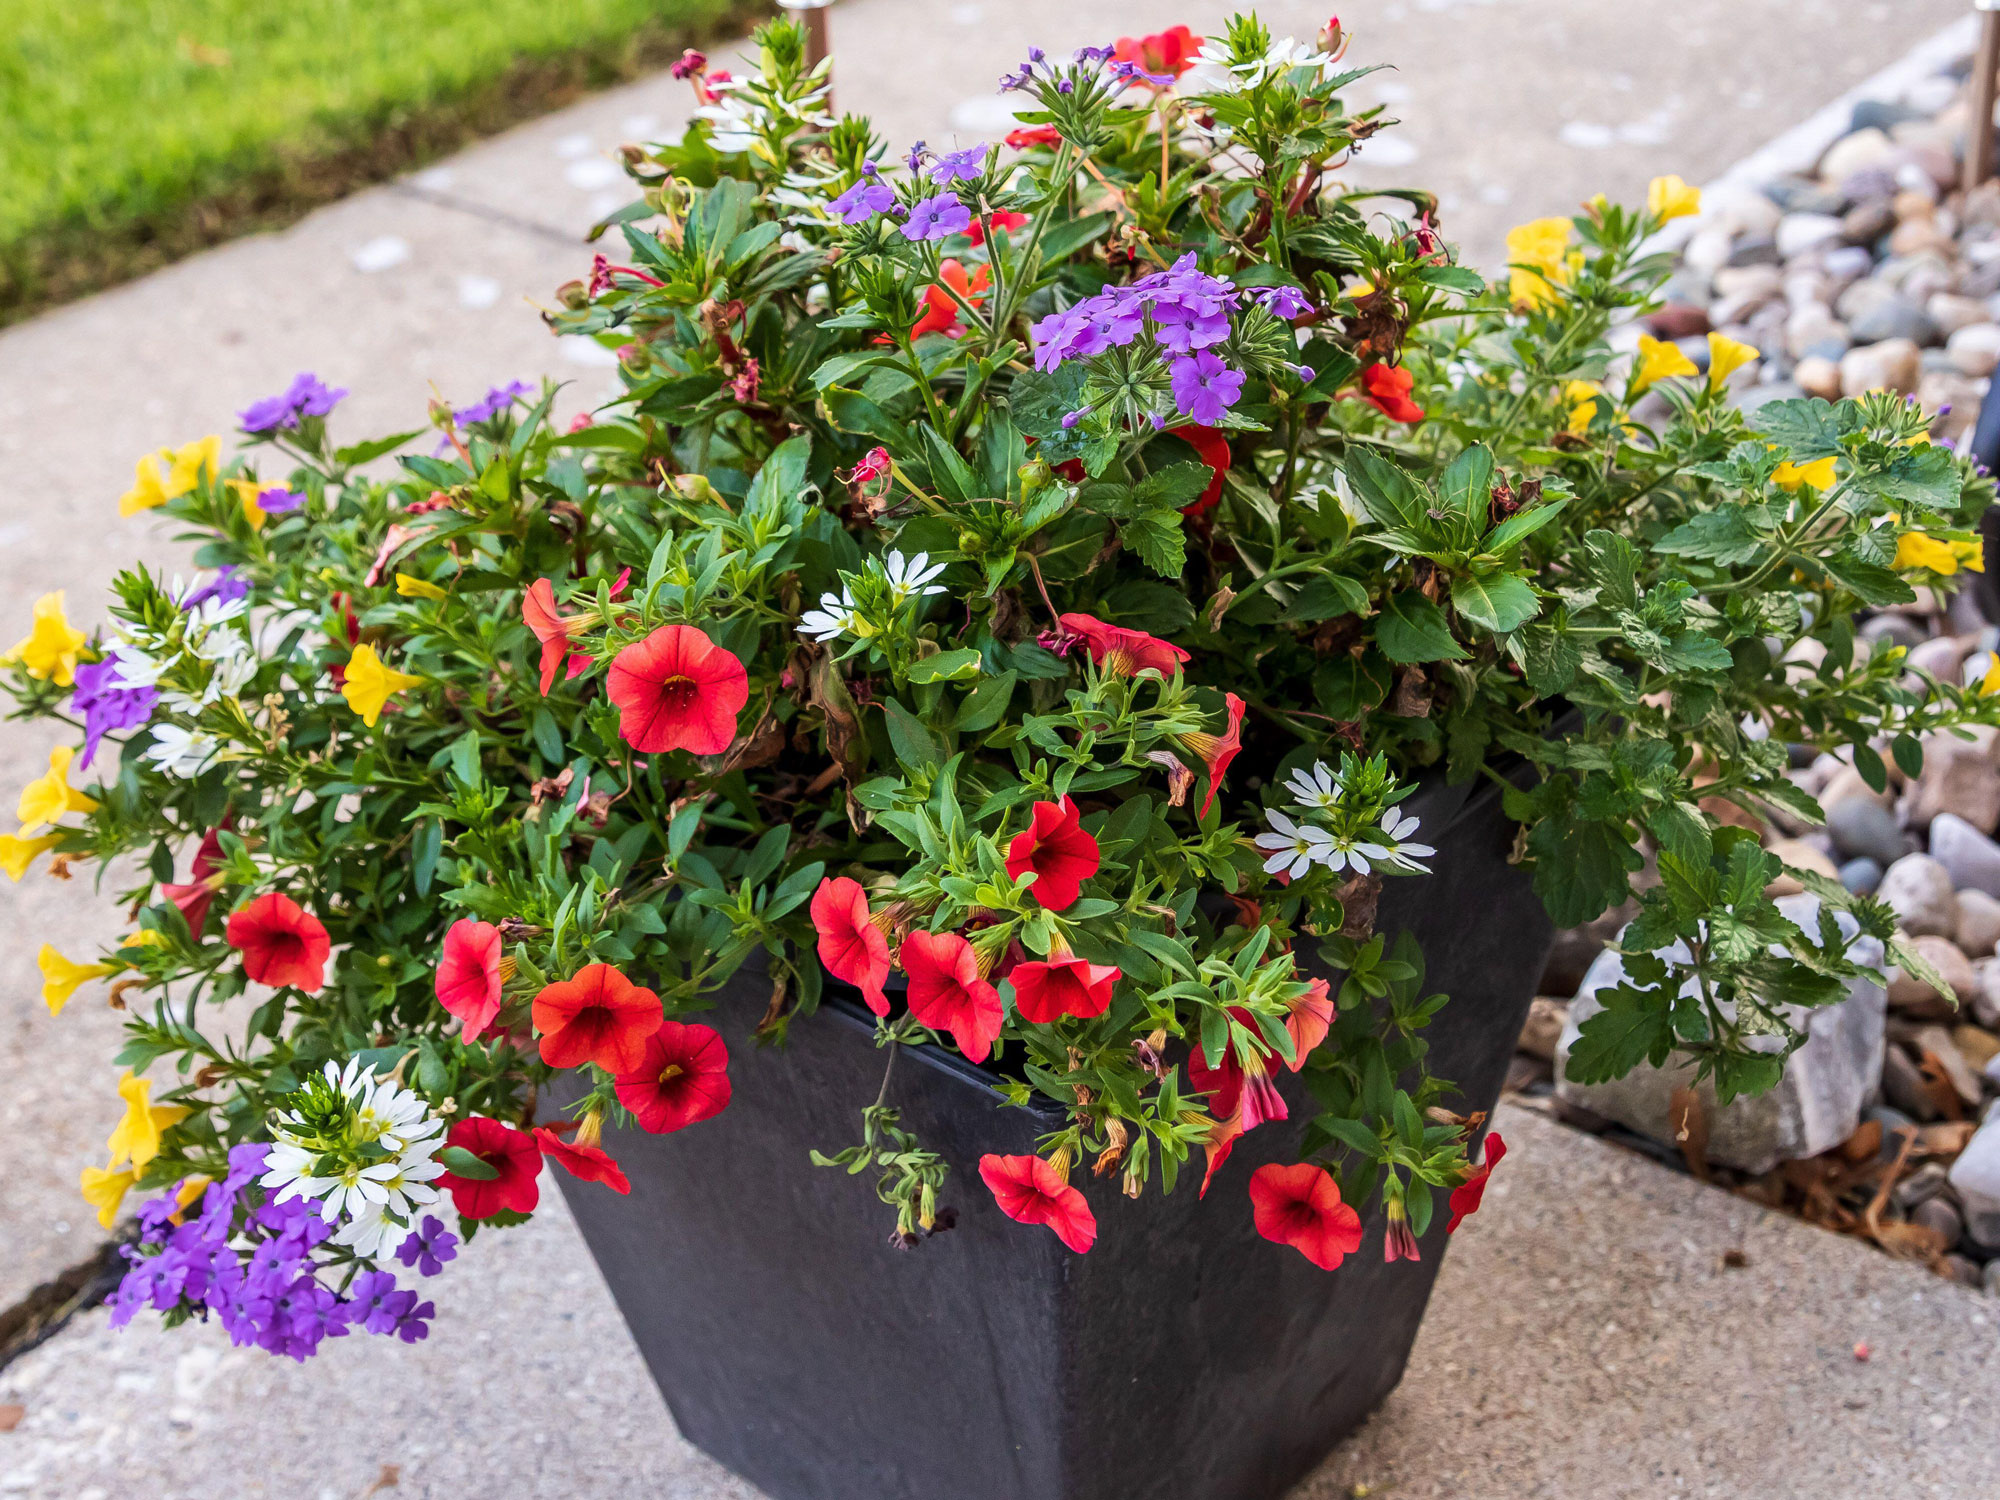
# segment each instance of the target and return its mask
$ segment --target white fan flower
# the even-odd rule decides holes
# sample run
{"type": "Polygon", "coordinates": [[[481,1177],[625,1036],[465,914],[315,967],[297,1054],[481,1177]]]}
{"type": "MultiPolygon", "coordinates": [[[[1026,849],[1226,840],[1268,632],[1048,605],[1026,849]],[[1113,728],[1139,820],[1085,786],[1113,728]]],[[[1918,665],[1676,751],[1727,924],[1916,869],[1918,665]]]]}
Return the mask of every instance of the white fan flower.
{"type": "Polygon", "coordinates": [[[1293,795],[1297,805],[1311,809],[1329,809],[1337,804],[1343,789],[1333,768],[1322,760],[1308,770],[1296,770],[1286,779],[1285,786],[1293,795]]]}
{"type": "Polygon", "coordinates": [[[899,606],[910,598],[946,593],[945,586],[931,582],[944,572],[946,564],[929,564],[928,554],[921,551],[907,561],[899,550],[889,552],[884,562],[884,570],[890,587],[892,604],[899,606]]]}
{"type": "Polygon", "coordinates": [[[1331,833],[1317,825],[1296,823],[1284,813],[1269,809],[1266,815],[1272,830],[1258,835],[1252,842],[1268,855],[1263,867],[1270,874],[1285,873],[1295,879],[1303,875],[1316,863],[1328,863],[1335,850],[1335,840],[1331,833]]]}
{"type": "Polygon", "coordinates": [[[166,775],[187,779],[194,777],[208,766],[220,749],[219,741],[207,733],[170,724],[156,724],[150,727],[151,742],[141,755],[141,759],[152,762],[166,775]]]}
{"type": "Polygon", "coordinates": [[[833,640],[844,634],[854,633],[857,619],[851,593],[844,590],[840,596],[828,591],[821,596],[819,609],[805,611],[800,620],[798,632],[822,643],[833,640]]]}

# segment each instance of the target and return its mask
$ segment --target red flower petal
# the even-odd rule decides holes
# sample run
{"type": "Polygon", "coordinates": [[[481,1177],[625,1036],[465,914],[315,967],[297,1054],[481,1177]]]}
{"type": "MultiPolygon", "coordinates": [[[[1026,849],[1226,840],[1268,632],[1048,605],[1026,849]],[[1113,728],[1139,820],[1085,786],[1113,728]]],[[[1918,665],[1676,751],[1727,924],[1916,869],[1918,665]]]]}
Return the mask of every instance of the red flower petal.
{"type": "Polygon", "coordinates": [[[1206,816],[1224,779],[1227,769],[1241,749],[1241,729],[1246,707],[1245,701],[1233,693],[1225,693],[1226,731],[1222,736],[1201,732],[1179,736],[1179,742],[1202,761],[1209,775],[1209,785],[1199,815],[1206,816]]]}
{"type": "Polygon", "coordinates": [[[570,644],[567,631],[558,613],[551,582],[546,578],[536,580],[525,593],[522,607],[523,619],[542,646],[540,665],[540,690],[545,697],[552,686],[557,668],[570,644]]]}
{"type": "Polygon", "coordinates": [[[1182,509],[1182,514],[1192,516],[1203,514],[1219,502],[1225,476],[1232,463],[1232,453],[1226,438],[1220,430],[1200,424],[1191,423],[1166,429],[1167,435],[1180,437],[1196,450],[1198,457],[1211,469],[1211,479],[1200,496],[1182,509]]]}
{"type": "Polygon", "coordinates": [[[889,1007],[883,985],[891,968],[886,937],[871,919],[866,894],[857,881],[842,877],[823,879],[810,904],[810,916],[818,935],[817,952],[825,969],[835,977],[861,989],[873,1014],[886,1015],[889,1007]]]}
{"type": "Polygon", "coordinates": [[[544,1062],[555,1068],[574,1068],[588,1061],[616,1074],[637,1067],[644,1055],[646,1041],[664,1022],[662,1003],[653,991],[635,985],[613,966],[597,962],[583,968],[572,979],[547,984],[533,1000],[532,1021],[540,1036],[540,1054],[544,1062]]]}
{"type": "Polygon", "coordinates": [[[324,981],[324,963],[330,950],[330,938],[320,921],[283,893],[271,892],[258,897],[230,915],[226,928],[227,943],[242,952],[244,972],[252,981],[276,987],[291,986],[309,994],[318,992],[324,981]]]}
{"type": "Polygon", "coordinates": [[[980,1173],[1003,1213],[1018,1222],[1045,1225],[1072,1251],[1085,1254],[1094,1243],[1097,1232],[1094,1216],[1080,1191],[1064,1182],[1050,1163],[1034,1155],[1003,1156],[988,1154],[981,1158],[980,1173]]]}
{"type": "Polygon", "coordinates": [[[908,976],[907,1002],[911,1014],[924,1026],[949,1032],[965,1056],[975,1062],[984,1062],[1002,1025],[1005,1010],[995,987],[980,977],[975,952],[966,938],[954,933],[935,934],[920,930],[912,932],[901,945],[899,959],[908,976]]]}
{"type": "Polygon", "coordinates": [[[448,1190],[459,1213],[469,1219],[486,1219],[503,1210],[526,1215],[536,1208],[539,1196],[538,1179],[542,1157],[534,1136],[488,1117],[469,1117],[452,1126],[445,1144],[466,1150],[496,1170],[496,1177],[486,1180],[463,1178],[447,1171],[436,1180],[439,1186],[448,1190]]]}
{"type": "Polygon", "coordinates": [[[643,1129],[653,1133],[669,1133],[717,1115],[730,1102],[731,1086],[727,1073],[728,1053],[722,1038],[711,1027],[667,1021],[647,1039],[638,1065],[616,1076],[616,1097],[635,1117],[643,1129]]]}
{"type": "Polygon", "coordinates": [[[1264,1238],[1293,1247],[1314,1264],[1326,1270],[1336,1269],[1344,1257],[1358,1249],[1363,1234],[1358,1213],[1342,1201],[1337,1184],[1328,1172],[1309,1163],[1273,1164],[1260,1167],[1253,1175],[1249,1190],[1256,1228],[1264,1238]]]}
{"type": "Polygon", "coordinates": [[[1097,840],[1080,826],[1080,815],[1072,799],[1065,797],[1061,804],[1037,801],[1032,810],[1031,826],[1009,842],[1005,865],[1014,880],[1031,871],[1038,877],[1031,890],[1038,903],[1050,910],[1064,910],[1078,899],[1081,882],[1095,875],[1102,863],[1097,840]]]}
{"type": "MultiPolygon", "coordinates": [[[[185,884],[163,883],[159,891],[181,911],[192,935],[199,939],[217,888],[211,879],[222,864],[219,828],[211,828],[205,834],[192,861],[190,880],[185,884]]],[[[226,817],[222,826],[226,827],[234,818],[226,817]]]]}
{"type": "Polygon", "coordinates": [[[1169,678],[1190,659],[1188,652],[1166,641],[1143,632],[1113,626],[1082,613],[1064,613],[1057,620],[1063,630],[1082,639],[1094,663],[1110,675],[1129,676],[1150,668],[1169,678]]]}
{"type": "Polygon", "coordinates": [[[621,711],[620,735],[634,748],[647,754],[683,749],[698,755],[722,754],[736,738],[737,717],[748,700],[747,672],[736,655],[715,645],[699,628],[683,625],[667,625],[621,651],[611,663],[606,692],[621,711]]]}
{"type": "MultiPolygon", "coordinates": [[[[989,216],[993,229],[1011,232],[1027,224],[1031,217],[1024,213],[1003,210],[991,212],[989,216]]],[[[981,247],[985,241],[985,226],[975,215],[965,232],[973,247],[981,247]]],[[[982,266],[980,275],[985,276],[986,270],[982,266]]],[[[1018,131],[1014,134],[1026,134],[1018,131]]],[[[1010,136],[1009,145],[1013,144],[1010,136]]]]}
{"type": "Polygon", "coordinates": [[[1507,1149],[1503,1139],[1495,1132],[1489,1132],[1485,1138],[1484,1163],[1450,1194],[1449,1205],[1452,1216],[1447,1227],[1447,1233],[1455,1232],[1462,1222],[1480,1209],[1486,1184],[1492,1172],[1505,1155],[1507,1149]]]}
{"type": "Polygon", "coordinates": [[[1363,399],[1397,422],[1412,424],[1423,421],[1426,412],[1411,399],[1414,375],[1406,368],[1388,366],[1377,362],[1362,371],[1363,399]]]}
{"type": "Polygon", "coordinates": [[[1109,1007],[1115,985],[1122,973],[1117,967],[1090,964],[1072,956],[1065,955],[1044,961],[1021,962],[1012,968],[1007,976],[1014,989],[1016,1010],[1027,1021],[1043,1025],[1065,1015],[1088,1019],[1103,1014],[1109,1007]]]}
{"type": "Polygon", "coordinates": [[[501,1006],[503,942],[496,926],[467,917],[454,923],[445,935],[439,965],[434,978],[435,994],[447,1012],[461,1019],[463,1039],[473,1041],[492,1023],[501,1006]]]}
{"type": "Polygon", "coordinates": [[[614,1159],[602,1147],[566,1142],[550,1127],[537,1127],[533,1135],[543,1154],[556,1161],[580,1180],[603,1183],[619,1194],[630,1194],[630,1182],[614,1159]]]}

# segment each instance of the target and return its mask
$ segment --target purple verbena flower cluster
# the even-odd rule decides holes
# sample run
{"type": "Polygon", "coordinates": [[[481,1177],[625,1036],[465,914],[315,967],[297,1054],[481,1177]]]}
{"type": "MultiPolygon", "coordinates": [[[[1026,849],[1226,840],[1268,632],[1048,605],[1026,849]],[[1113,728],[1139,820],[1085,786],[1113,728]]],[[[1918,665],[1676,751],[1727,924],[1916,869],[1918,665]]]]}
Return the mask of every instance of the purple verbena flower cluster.
{"type": "Polygon", "coordinates": [[[347,388],[329,388],[312,373],[300,372],[284,393],[255,402],[239,414],[239,425],[245,433],[260,434],[297,427],[302,417],[325,417],[348,393],[347,388]]]}
{"type": "Polygon", "coordinates": [[[970,210],[954,193],[944,192],[911,204],[907,221],[900,227],[900,233],[910,241],[938,240],[966,230],[970,222],[970,210]]]}
{"type": "Polygon", "coordinates": [[[930,166],[928,174],[933,183],[944,186],[954,181],[976,182],[983,176],[989,148],[983,143],[976,146],[958,151],[940,154],[930,166]]]}
{"type": "Polygon", "coordinates": [[[508,410],[517,399],[533,394],[534,388],[529,382],[517,380],[504,386],[492,387],[480,400],[465,408],[454,410],[453,417],[456,424],[463,426],[488,421],[508,410]]]}
{"type": "Polygon", "coordinates": [[[158,690],[151,686],[127,687],[119,674],[119,662],[109,657],[100,661],[79,663],[75,669],[75,688],[69,708],[84,719],[85,745],[78,769],[88,769],[105,734],[136,728],[148,722],[159,700],[158,690]]]}
{"type": "Polygon", "coordinates": [[[1046,373],[1074,359],[1091,357],[1135,342],[1151,323],[1155,343],[1170,355],[1169,370],[1174,396],[1180,412],[1197,422],[1212,426],[1239,399],[1245,377],[1210,350],[1229,336],[1231,311],[1238,305],[1239,293],[1233,282],[1201,272],[1191,251],[1167,270],[1156,272],[1128,285],[1114,286],[1037,322],[1033,328],[1036,368],[1046,373]]]}
{"type": "MultiPolygon", "coordinates": [[[[172,1190],[140,1208],[138,1243],[123,1250],[130,1266],[112,1300],[111,1326],[122,1327],[143,1307],[217,1318],[237,1346],[256,1346],[303,1362],[329,1337],[343,1337],[357,1327],[371,1334],[393,1334],[410,1344],[425,1338],[436,1307],[413,1290],[399,1289],[391,1272],[363,1270],[341,1294],[321,1283],[313,1252],[332,1232],[312,1203],[296,1198],[251,1202],[243,1196],[263,1170],[268,1146],[245,1143],[230,1150],[228,1175],[183,1207],[172,1190]]],[[[433,1276],[454,1256],[458,1241],[434,1216],[427,1216],[401,1252],[403,1262],[433,1276]]]]}
{"type": "Polygon", "coordinates": [[[844,224],[858,224],[894,208],[896,204],[896,193],[887,184],[864,177],[831,201],[829,211],[844,224]]]}
{"type": "Polygon", "coordinates": [[[1312,310],[1313,304],[1303,291],[1291,285],[1273,285],[1247,289],[1248,297],[1280,320],[1290,322],[1312,310]]]}
{"type": "Polygon", "coordinates": [[[304,505],[307,497],[303,493],[293,492],[280,485],[266,488],[259,492],[256,498],[257,506],[268,515],[288,514],[304,505]]]}

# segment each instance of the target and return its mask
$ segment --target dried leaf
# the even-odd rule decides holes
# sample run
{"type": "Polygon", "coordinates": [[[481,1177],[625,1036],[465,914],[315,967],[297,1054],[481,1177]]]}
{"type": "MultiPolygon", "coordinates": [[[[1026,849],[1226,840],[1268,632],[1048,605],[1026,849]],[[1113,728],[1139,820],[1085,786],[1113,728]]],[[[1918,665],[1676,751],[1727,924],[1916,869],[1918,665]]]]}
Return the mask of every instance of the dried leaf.
{"type": "Polygon", "coordinates": [[[1710,1177],[1707,1154],[1709,1131],[1705,1108],[1698,1092],[1693,1087],[1683,1086],[1674,1090],[1669,1101],[1669,1122],[1674,1132],[1674,1138],[1691,1173],[1700,1180],[1707,1181],[1710,1177]]]}

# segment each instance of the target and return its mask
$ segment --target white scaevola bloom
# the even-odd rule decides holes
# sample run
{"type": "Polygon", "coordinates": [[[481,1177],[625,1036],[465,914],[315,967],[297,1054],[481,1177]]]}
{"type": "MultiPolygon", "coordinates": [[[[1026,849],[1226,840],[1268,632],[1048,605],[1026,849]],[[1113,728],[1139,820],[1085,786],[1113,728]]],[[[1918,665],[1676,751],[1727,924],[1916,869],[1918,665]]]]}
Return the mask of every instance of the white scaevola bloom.
{"type": "Polygon", "coordinates": [[[945,569],[945,563],[929,564],[927,553],[921,552],[906,561],[900,550],[890,551],[883,563],[890,587],[892,603],[899,606],[909,598],[942,594],[947,590],[941,585],[932,583],[945,569]]]}
{"type": "Polygon", "coordinates": [[[111,648],[110,656],[116,664],[117,685],[126,688],[154,687],[166,666],[135,645],[120,643],[111,648]]]}
{"type": "Polygon", "coordinates": [[[851,594],[844,590],[839,597],[830,592],[823,593],[818,609],[806,611],[800,618],[799,633],[822,643],[833,640],[844,634],[854,633],[857,619],[851,594]]]}
{"type": "Polygon", "coordinates": [[[1292,794],[1297,805],[1311,809],[1328,809],[1336,805],[1343,790],[1335,772],[1326,762],[1320,761],[1308,770],[1294,770],[1284,784],[1292,794]]]}
{"type": "Polygon", "coordinates": [[[1428,867],[1418,862],[1420,858],[1432,856],[1436,851],[1432,846],[1414,842],[1410,838],[1419,830],[1420,820],[1414,816],[1401,813],[1392,808],[1385,813],[1381,826],[1384,843],[1359,845],[1357,849],[1365,851],[1380,864],[1415,873],[1428,873],[1428,867]]]}
{"type": "Polygon", "coordinates": [[[185,779],[198,775],[213,759],[220,747],[219,742],[207,733],[170,724],[155,724],[150,728],[151,741],[140,758],[155,763],[164,774],[185,779]]]}
{"type": "Polygon", "coordinates": [[[211,596],[187,611],[189,633],[194,634],[208,630],[246,614],[248,605],[247,597],[238,597],[226,600],[211,596]]]}
{"type": "Polygon", "coordinates": [[[329,1224],[342,1226],[333,1238],[366,1257],[391,1252],[406,1237],[417,1210],[438,1201],[439,1191],[432,1184],[446,1169],[432,1158],[443,1142],[444,1121],[432,1115],[424,1099],[390,1079],[379,1079],[356,1058],[343,1068],[329,1061],[323,1075],[327,1085],[350,1106],[337,1139],[318,1134],[326,1125],[309,1126],[298,1108],[288,1112],[276,1130],[261,1184],[279,1196],[321,1201],[321,1217],[329,1224]],[[314,1175],[313,1168],[324,1161],[337,1167],[325,1175],[314,1175]]]}
{"type": "Polygon", "coordinates": [[[1253,843],[1269,855],[1263,867],[1270,874],[1285,873],[1294,879],[1303,876],[1315,863],[1327,863],[1335,850],[1335,841],[1332,834],[1317,825],[1296,823],[1283,813],[1271,809],[1266,815],[1273,831],[1257,835],[1253,843]]]}

